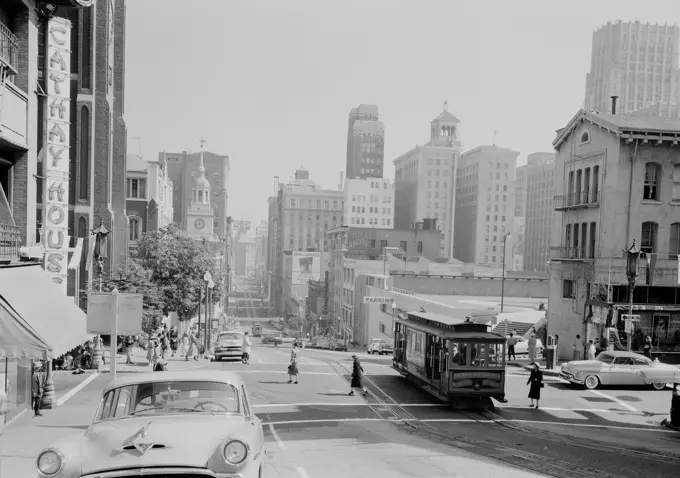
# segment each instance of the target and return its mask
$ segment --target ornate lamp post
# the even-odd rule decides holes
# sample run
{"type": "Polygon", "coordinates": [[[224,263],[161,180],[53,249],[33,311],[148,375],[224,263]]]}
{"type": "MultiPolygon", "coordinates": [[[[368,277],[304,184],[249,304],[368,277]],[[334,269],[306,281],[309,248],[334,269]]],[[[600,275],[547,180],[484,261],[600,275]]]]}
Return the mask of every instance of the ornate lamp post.
{"type": "Polygon", "coordinates": [[[204,328],[205,326],[204,343],[204,356],[207,357],[209,350],[209,336],[211,325],[211,319],[210,315],[212,294],[212,289],[214,285],[210,271],[206,271],[202,279],[206,282],[205,297],[205,321],[204,328]]]}
{"type": "MultiPolygon", "coordinates": [[[[107,256],[107,251],[106,242],[109,232],[104,226],[101,218],[99,227],[91,231],[91,235],[95,235],[95,245],[93,253],[93,256],[96,261],[98,266],[99,279],[98,290],[102,293],[104,260],[107,256]]],[[[92,369],[99,369],[102,362],[102,352],[100,336],[98,334],[95,339],[91,364],[92,369]]],[[[111,347],[116,347],[116,338],[112,337],[111,347]]]]}
{"type": "MultiPolygon", "coordinates": [[[[638,269],[641,250],[637,248],[635,244],[635,239],[632,245],[627,251],[625,251],[627,260],[626,273],[629,284],[629,313],[632,317],[633,311],[633,294],[637,277],[638,277],[638,269]]],[[[631,352],[633,333],[632,335],[632,328],[628,334],[627,332],[627,350],[631,352]]],[[[632,326],[632,320],[631,322],[631,328],[632,326]]]]}

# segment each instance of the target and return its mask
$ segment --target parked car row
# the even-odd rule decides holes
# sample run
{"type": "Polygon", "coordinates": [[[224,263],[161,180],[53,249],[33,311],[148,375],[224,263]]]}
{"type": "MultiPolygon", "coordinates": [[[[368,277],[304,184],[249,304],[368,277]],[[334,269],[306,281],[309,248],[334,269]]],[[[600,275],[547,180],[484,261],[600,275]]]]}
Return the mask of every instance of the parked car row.
{"type": "Polygon", "coordinates": [[[347,351],[347,347],[344,341],[337,339],[333,339],[329,337],[323,336],[317,336],[312,338],[309,344],[309,347],[315,349],[319,349],[335,351],[347,351]]]}

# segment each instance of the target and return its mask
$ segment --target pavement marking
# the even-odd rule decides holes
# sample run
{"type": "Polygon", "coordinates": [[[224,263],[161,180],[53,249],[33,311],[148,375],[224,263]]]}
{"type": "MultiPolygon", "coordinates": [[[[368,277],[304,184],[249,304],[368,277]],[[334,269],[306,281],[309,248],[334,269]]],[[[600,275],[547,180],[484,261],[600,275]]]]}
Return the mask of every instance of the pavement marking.
{"type": "Polygon", "coordinates": [[[268,426],[273,438],[274,438],[277,444],[281,450],[286,450],[287,448],[274,428],[273,424],[269,422],[268,426]]]}
{"type": "Polygon", "coordinates": [[[295,468],[300,477],[301,478],[310,478],[310,477],[302,466],[296,466],[296,468],[295,468]]]}
{"type": "Polygon", "coordinates": [[[7,427],[24,415],[29,410],[25,409],[24,410],[20,412],[11,419],[5,423],[5,427],[7,427]]]}
{"type": "MultiPolygon", "coordinates": [[[[480,423],[484,424],[491,423],[524,423],[546,425],[605,429],[638,431],[655,432],[673,434],[677,434],[676,431],[663,428],[660,426],[642,426],[638,427],[594,424],[543,421],[539,420],[505,419],[421,419],[399,418],[398,421],[409,422],[436,423],[480,423]]],[[[385,422],[394,421],[394,416],[390,419],[378,418],[353,418],[331,419],[296,420],[267,422],[262,424],[282,426],[291,425],[302,425],[328,423],[341,423],[364,422],[370,421],[377,422],[385,422]]]]}
{"type": "Polygon", "coordinates": [[[599,396],[610,400],[625,408],[630,411],[635,412],[639,412],[639,410],[623,401],[617,398],[596,390],[589,390],[590,392],[599,396]]]}
{"type": "MultiPolygon", "coordinates": [[[[548,411],[571,412],[582,412],[605,413],[621,413],[620,410],[605,409],[583,408],[571,408],[549,407],[545,407],[541,406],[538,410],[548,411]]],[[[499,408],[512,409],[530,409],[526,406],[499,404],[501,403],[495,405],[499,408]]]]}
{"type": "MultiPolygon", "coordinates": [[[[239,370],[236,372],[240,374],[251,373],[262,373],[277,374],[281,374],[288,375],[288,371],[274,370],[239,370]]],[[[337,376],[337,374],[329,372],[304,372],[304,371],[299,374],[304,377],[306,375],[330,375],[337,376]]]]}
{"type": "Polygon", "coordinates": [[[90,374],[87,378],[71,389],[59,398],[57,399],[56,404],[58,407],[62,405],[85,387],[91,382],[99,376],[99,372],[95,372],[90,374]]]}
{"type": "MultiPolygon", "coordinates": [[[[297,403],[266,404],[254,404],[252,408],[281,408],[301,406],[334,406],[343,407],[370,406],[369,404],[363,401],[358,401],[353,403],[345,402],[319,402],[297,403]]],[[[391,406],[408,407],[434,407],[445,408],[449,405],[426,403],[415,403],[411,404],[390,404],[391,406]]]]}

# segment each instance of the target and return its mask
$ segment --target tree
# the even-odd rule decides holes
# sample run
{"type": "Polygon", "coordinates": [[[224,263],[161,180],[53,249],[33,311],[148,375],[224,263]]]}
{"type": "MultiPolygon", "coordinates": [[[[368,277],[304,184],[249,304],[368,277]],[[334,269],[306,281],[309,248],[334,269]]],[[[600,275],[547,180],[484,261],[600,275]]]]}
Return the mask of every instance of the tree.
{"type": "Polygon", "coordinates": [[[102,281],[102,292],[110,292],[116,287],[120,293],[135,293],[142,294],[143,298],[142,323],[141,326],[143,332],[150,334],[160,325],[163,316],[162,311],[162,297],[158,287],[151,279],[151,271],[145,269],[137,259],[133,256],[127,260],[125,264],[116,272],[112,273],[111,276],[102,281]]]}
{"type": "Polygon", "coordinates": [[[193,239],[175,225],[171,224],[165,228],[145,233],[137,244],[136,260],[142,269],[149,271],[151,281],[157,286],[160,297],[159,304],[161,312],[166,315],[173,311],[177,313],[179,320],[188,320],[197,315],[199,290],[205,290],[206,283],[203,279],[205,272],[210,272],[215,283],[212,296],[213,303],[219,302],[222,296],[222,271],[218,270],[218,263],[213,258],[223,245],[193,239]],[[212,251],[211,244],[215,247],[212,251]]]}

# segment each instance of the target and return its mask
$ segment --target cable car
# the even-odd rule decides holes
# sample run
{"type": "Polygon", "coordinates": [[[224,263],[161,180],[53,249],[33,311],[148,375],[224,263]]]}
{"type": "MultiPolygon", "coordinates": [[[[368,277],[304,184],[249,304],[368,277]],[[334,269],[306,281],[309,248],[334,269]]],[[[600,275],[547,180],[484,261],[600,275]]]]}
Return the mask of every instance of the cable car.
{"type": "Polygon", "coordinates": [[[252,326],[252,335],[255,337],[260,337],[262,334],[262,325],[258,323],[252,326]]]}
{"type": "Polygon", "coordinates": [[[494,409],[492,398],[505,404],[505,357],[506,337],[488,331],[489,325],[496,314],[485,311],[473,311],[456,309],[457,318],[424,312],[409,312],[405,318],[395,318],[395,337],[393,367],[403,376],[436,398],[457,408],[494,409]]]}

